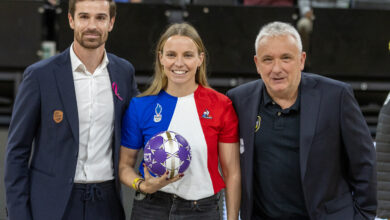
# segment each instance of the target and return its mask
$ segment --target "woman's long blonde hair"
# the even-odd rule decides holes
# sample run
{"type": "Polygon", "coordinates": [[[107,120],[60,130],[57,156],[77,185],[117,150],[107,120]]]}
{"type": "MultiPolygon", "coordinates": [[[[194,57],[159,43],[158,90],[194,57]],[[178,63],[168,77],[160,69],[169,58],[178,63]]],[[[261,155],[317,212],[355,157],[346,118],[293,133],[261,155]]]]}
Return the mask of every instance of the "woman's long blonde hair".
{"type": "Polygon", "coordinates": [[[167,88],[167,78],[162,67],[159,56],[159,53],[163,53],[163,48],[168,38],[176,35],[190,37],[188,38],[192,39],[198,49],[198,54],[204,53],[204,58],[202,63],[198,69],[196,73],[195,79],[197,83],[205,87],[209,87],[207,80],[206,71],[206,50],[202,41],[198,33],[195,28],[191,25],[187,23],[176,23],[169,26],[166,31],[162,34],[158,42],[157,46],[155,50],[155,63],[153,80],[149,87],[145,91],[139,95],[139,97],[158,94],[161,90],[167,88]]]}

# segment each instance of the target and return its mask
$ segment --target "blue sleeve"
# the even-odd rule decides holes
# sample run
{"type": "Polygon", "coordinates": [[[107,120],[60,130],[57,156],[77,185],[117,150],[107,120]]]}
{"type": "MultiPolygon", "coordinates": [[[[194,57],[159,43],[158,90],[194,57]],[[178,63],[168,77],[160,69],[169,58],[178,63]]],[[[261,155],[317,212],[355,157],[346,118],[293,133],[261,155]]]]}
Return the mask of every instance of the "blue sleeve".
{"type": "Polygon", "coordinates": [[[143,138],[142,131],[140,125],[140,119],[139,121],[140,116],[137,107],[139,107],[137,104],[137,98],[133,98],[130,102],[129,106],[124,115],[122,120],[121,141],[121,145],[128,148],[135,149],[141,149],[143,146],[143,138]]]}

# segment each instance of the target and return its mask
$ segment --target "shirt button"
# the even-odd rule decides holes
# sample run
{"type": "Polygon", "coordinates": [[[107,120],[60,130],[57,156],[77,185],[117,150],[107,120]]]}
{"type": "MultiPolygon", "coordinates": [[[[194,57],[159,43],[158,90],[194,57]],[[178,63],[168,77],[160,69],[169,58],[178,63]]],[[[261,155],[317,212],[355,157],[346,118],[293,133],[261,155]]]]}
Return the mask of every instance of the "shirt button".
{"type": "Polygon", "coordinates": [[[275,102],[272,102],[273,105],[275,105],[275,102]]]}
{"type": "Polygon", "coordinates": [[[281,112],[278,112],[277,115],[280,116],[281,116],[281,112]]]}

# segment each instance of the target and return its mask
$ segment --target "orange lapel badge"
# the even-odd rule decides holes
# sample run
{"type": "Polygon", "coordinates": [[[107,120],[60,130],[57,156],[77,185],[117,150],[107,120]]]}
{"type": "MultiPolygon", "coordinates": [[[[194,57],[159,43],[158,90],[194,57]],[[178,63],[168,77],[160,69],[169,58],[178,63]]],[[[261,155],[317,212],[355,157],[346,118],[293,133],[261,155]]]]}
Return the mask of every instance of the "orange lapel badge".
{"type": "Polygon", "coordinates": [[[63,111],[59,110],[55,110],[53,114],[53,118],[54,122],[59,123],[63,120],[63,111]]]}

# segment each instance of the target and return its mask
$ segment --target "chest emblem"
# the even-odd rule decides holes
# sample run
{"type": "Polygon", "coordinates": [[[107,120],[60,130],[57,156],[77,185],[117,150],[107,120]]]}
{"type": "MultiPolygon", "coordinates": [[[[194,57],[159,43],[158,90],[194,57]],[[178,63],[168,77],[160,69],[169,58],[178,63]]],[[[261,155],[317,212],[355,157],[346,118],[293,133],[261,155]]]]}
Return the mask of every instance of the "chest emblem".
{"type": "Polygon", "coordinates": [[[158,102],[155,108],[154,122],[158,123],[159,122],[162,120],[162,114],[161,116],[162,108],[162,107],[158,102]]]}
{"type": "Polygon", "coordinates": [[[202,118],[208,119],[212,119],[212,115],[211,117],[209,110],[208,112],[208,108],[207,110],[206,108],[202,115],[202,118]]]}
{"type": "Polygon", "coordinates": [[[261,123],[261,116],[257,116],[257,118],[255,126],[255,132],[256,132],[260,129],[261,123]]]}
{"type": "Polygon", "coordinates": [[[55,110],[53,114],[53,120],[56,121],[54,122],[58,124],[59,123],[63,120],[63,111],[59,110],[55,110]]]}

